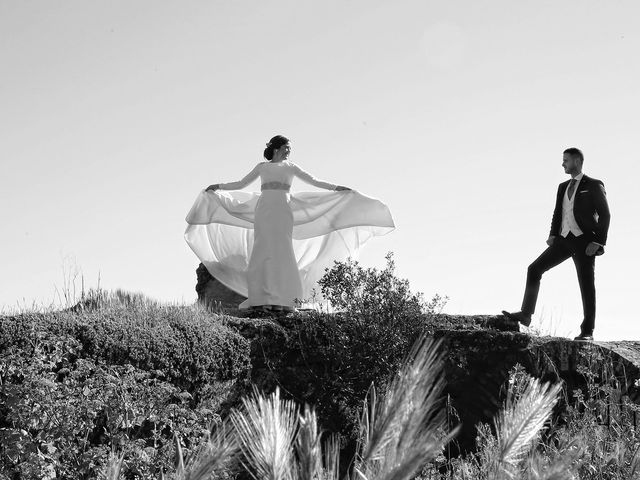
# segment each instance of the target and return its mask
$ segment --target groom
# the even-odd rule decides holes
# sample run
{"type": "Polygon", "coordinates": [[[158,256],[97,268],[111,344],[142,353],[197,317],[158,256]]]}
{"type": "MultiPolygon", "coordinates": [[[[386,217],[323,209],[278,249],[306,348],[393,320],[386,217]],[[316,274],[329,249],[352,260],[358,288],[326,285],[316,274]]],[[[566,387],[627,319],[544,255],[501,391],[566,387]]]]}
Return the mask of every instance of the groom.
{"type": "Polygon", "coordinates": [[[595,256],[603,254],[610,221],[610,214],[603,182],[584,175],[582,169],[584,158],[582,152],[576,148],[568,148],[563,153],[562,166],[571,179],[559,185],[549,238],[547,240],[548,247],[528,268],[526,286],[521,311],[513,313],[502,311],[504,315],[527,326],[531,324],[531,315],[534,313],[542,274],[571,257],[576,268],[582,299],[584,315],[580,333],[574,340],[587,341],[593,340],[596,307],[594,277],[595,256]]]}

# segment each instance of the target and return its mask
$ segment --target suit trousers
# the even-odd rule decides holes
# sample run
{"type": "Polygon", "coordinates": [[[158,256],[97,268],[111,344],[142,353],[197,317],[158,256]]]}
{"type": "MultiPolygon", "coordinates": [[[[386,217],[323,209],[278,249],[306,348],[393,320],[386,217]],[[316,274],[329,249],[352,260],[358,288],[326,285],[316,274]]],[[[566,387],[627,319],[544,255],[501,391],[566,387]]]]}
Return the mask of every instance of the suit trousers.
{"type": "Polygon", "coordinates": [[[556,236],[553,244],[544,251],[528,268],[526,286],[521,311],[530,315],[534,313],[542,276],[545,272],[558,265],[568,259],[572,258],[576,268],[582,299],[584,317],[581,327],[581,334],[592,335],[594,330],[596,305],[594,275],[595,269],[595,256],[587,256],[585,252],[587,246],[591,240],[584,234],[577,237],[570,233],[566,237],[556,236]]]}

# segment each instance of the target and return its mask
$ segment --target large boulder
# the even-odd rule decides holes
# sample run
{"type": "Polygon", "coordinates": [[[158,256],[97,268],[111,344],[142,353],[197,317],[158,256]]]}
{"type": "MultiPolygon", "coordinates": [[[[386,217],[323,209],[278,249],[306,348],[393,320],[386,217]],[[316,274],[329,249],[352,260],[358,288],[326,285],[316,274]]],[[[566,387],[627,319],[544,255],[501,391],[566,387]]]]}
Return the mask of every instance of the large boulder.
{"type": "Polygon", "coordinates": [[[210,273],[201,262],[196,270],[197,278],[197,283],[195,289],[198,295],[198,302],[209,307],[214,307],[235,308],[247,298],[230,289],[221,283],[214,277],[210,273]]]}

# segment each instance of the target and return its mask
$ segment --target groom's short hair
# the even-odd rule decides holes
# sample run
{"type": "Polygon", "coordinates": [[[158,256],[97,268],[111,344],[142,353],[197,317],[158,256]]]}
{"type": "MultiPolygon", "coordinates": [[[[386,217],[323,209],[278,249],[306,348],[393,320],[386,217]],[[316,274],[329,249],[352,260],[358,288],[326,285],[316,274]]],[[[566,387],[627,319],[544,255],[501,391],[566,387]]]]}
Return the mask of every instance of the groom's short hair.
{"type": "Polygon", "coordinates": [[[581,150],[577,148],[573,147],[569,148],[567,148],[563,153],[569,154],[572,158],[579,159],[581,164],[584,162],[584,156],[581,150]]]}

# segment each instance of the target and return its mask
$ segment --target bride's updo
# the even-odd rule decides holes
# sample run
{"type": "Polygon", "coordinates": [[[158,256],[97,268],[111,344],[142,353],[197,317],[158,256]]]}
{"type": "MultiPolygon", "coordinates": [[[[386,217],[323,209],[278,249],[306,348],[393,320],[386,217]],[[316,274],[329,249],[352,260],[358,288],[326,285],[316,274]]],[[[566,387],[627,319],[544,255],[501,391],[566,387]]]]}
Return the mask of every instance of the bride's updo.
{"type": "Polygon", "coordinates": [[[264,152],[264,158],[270,161],[273,159],[274,154],[275,150],[276,150],[285,145],[289,143],[289,139],[281,135],[277,135],[273,137],[266,145],[264,152]]]}

